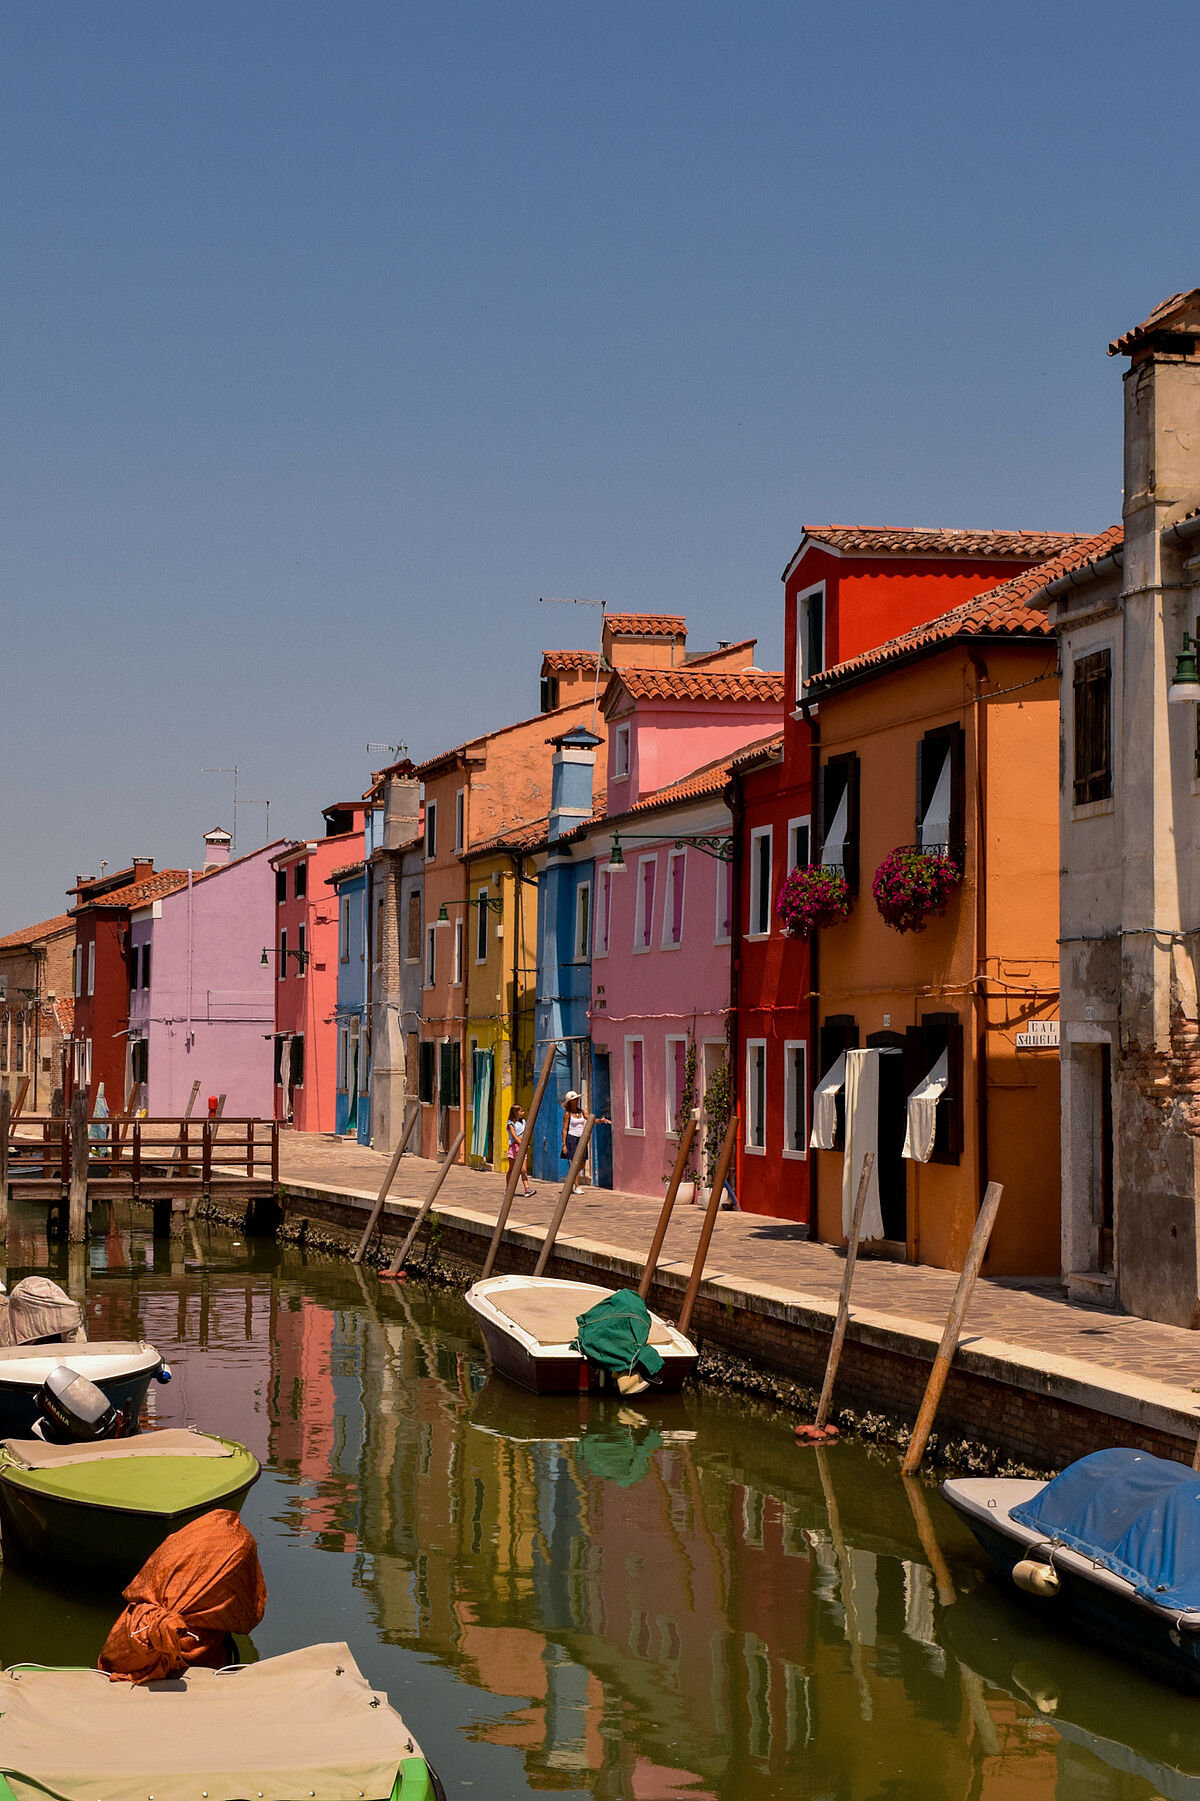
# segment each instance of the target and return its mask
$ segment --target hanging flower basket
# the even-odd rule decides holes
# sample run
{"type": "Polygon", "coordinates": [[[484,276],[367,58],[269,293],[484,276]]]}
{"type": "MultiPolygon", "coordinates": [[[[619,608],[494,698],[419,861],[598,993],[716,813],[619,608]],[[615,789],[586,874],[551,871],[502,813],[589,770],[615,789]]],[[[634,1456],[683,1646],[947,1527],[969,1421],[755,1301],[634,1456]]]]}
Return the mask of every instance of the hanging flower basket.
{"type": "Polygon", "coordinates": [[[853,903],[851,892],[844,873],[838,867],[818,864],[794,869],[781,886],[776,903],[776,911],[786,935],[793,938],[808,939],[814,930],[843,923],[851,914],[853,903]]]}
{"type": "Polygon", "coordinates": [[[924,930],[930,918],[941,915],[962,878],[962,871],[955,859],[940,852],[926,851],[916,847],[900,847],[890,852],[875,872],[873,894],[879,912],[886,924],[901,933],[924,930]]]}

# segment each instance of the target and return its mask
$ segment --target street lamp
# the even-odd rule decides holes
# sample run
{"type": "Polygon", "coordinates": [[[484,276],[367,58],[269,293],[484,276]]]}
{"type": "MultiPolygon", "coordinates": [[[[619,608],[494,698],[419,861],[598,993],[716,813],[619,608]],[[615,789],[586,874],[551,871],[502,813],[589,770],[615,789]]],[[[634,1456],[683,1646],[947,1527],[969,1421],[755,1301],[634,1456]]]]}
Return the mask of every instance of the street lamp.
{"type": "Polygon", "coordinates": [[[1168,690],[1168,702],[1173,703],[1200,702],[1200,673],[1197,666],[1197,640],[1185,632],[1183,642],[1183,648],[1177,656],[1174,679],[1168,690]]]}

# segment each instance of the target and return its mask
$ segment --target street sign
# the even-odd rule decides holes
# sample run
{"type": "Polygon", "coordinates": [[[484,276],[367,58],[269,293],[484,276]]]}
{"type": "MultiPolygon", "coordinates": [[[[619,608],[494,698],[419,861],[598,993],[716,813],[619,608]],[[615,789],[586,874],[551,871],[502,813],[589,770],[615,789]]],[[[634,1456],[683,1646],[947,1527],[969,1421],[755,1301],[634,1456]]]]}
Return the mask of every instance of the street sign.
{"type": "Polygon", "coordinates": [[[1016,1034],[1015,1042],[1017,1050],[1037,1050],[1058,1049],[1060,1045],[1060,1022],[1056,1020],[1032,1020],[1016,1034]]]}

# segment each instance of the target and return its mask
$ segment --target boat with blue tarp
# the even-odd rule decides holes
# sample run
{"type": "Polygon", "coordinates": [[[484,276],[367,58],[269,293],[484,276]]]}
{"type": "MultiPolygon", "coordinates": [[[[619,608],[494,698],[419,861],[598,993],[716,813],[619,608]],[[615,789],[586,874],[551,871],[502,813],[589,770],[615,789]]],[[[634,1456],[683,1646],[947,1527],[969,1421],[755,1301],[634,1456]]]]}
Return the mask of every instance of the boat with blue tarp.
{"type": "Polygon", "coordinates": [[[1009,1478],[955,1479],[943,1483],[941,1491],[1003,1574],[1068,1629],[1083,1630],[1184,1686],[1200,1689],[1200,1475],[1181,1464],[1129,1448],[1113,1448],[1084,1456],[1048,1482],[1009,1478]]]}

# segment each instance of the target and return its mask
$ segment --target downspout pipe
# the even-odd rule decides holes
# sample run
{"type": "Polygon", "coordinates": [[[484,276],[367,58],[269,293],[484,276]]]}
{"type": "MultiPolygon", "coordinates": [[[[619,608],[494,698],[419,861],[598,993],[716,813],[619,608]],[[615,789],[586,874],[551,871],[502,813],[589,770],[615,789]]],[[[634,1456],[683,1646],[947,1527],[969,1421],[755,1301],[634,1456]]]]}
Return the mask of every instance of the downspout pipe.
{"type": "MultiPolygon", "coordinates": [[[[741,776],[731,769],[730,780],[722,796],[730,811],[731,819],[729,891],[730,895],[730,963],[729,1012],[726,1024],[726,1036],[731,1116],[737,1113],[739,1090],[739,993],[743,935],[740,895],[740,879],[742,864],[742,835],[744,824],[744,798],[741,776]]],[[[734,1190],[739,1197],[743,1192],[742,1173],[742,1135],[739,1131],[736,1152],[734,1190]]],[[[702,1144],[700,1169],[704,1169],[704,1152],[702,1144]]]]}
{"type": "MultiPolygon", "coordinates": [[[[976,1085],[979,1195],[985,1192],[989,1179],[988,1129],[987,974],[986,970],[988,865],[987,858],[986,805],[988,754],[987,711],[989,676],[986,661],[976,649],[968,648],[967,654],[975,673],[975,688],[972,702],[975,730],[975,867],[976,881],[975,914],[976,1085]]],[[[975,1206],[977,1212],[979,1199],[976,1195],[975,1206]]]]}
{"type": "MultiPolygon", "coordinates": [[[[809,1013],[806,1067],[810,1093],[807,1099],[808,1114],[811,1118],[813,1077],[820,1046],[819,996],[819,957],[820,931],[818,927],[808,939],[809,983],[809,1013]]],[[[800,709],[810,734],[810,860],[813,854],[813,833],[819,825],[820,765],[820,725],[806,692],[801,698],[800,709]]],[[[818,1238],[818,1186],[820,1163],[810,1155],[806,1166],[809,1172],[809,1237],[815,1242],[818,1238]]]]}

